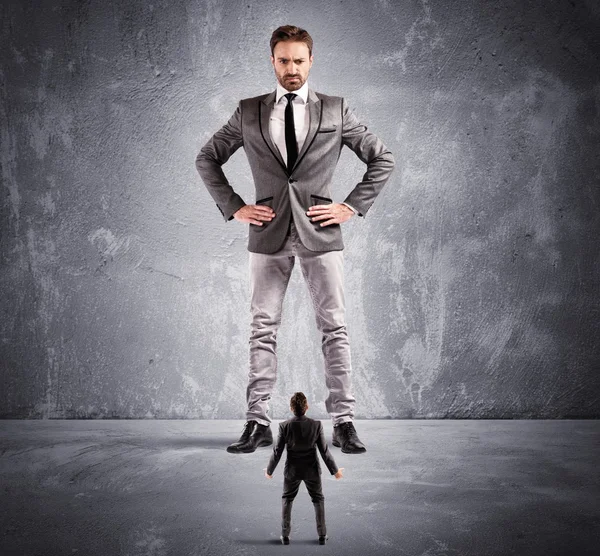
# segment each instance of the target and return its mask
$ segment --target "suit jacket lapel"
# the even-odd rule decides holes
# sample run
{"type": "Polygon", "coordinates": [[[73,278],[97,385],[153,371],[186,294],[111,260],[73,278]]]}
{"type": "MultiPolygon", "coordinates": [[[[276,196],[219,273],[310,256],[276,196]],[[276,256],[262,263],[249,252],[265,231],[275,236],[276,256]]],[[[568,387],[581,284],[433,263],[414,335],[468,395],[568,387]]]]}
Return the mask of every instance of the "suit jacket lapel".
{"type": "Polygon", "coordinates": [[[273,91],[262,100],[259,104],[259,119],[261,135],[267,146],[280,165],[284,168],[287,174],[287,169],[279,150],[272,140],[270,133],[270,118],[276,96],[276,91],[273,91]]]}
{"type": "Polygon", "coordinates": [[[301,161],[312,144],[321,125],[322,111],[322,102],[313,90],[309,89],[307,101],[308,102],[309,116],[309,129],[301,150],[299,153],[294,169],[298,166],[301,161]]]}

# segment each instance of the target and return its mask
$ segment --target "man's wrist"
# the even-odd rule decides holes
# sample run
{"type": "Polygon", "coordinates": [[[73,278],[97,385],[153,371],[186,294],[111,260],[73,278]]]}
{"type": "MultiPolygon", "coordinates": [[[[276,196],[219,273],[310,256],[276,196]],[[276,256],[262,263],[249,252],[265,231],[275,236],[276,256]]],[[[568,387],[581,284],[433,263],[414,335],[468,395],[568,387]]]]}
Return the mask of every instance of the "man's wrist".
{"type": "Polygon", "coordinates": [[[242,205],[232,213],[232,215],[230,219],[233,219],[237,213],[238,212],[246,206],[248,206],[245,204],[243,205],[242,205]]]}
{"type": "Polygon", "coordinates": [[[359,212],[356,209],[347,203],[346,202],[342,202],[342,204],[346,206],[352,210],[353,212],[353,213],[357,214],[359,212]]]}

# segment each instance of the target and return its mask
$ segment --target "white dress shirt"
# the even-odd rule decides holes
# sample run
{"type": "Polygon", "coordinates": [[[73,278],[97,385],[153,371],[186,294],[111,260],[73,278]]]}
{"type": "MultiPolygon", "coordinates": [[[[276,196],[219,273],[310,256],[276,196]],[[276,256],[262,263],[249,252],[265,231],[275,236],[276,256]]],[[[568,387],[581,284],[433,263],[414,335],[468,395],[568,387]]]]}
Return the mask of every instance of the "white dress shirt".
{"type": "MultiPolygon", "coordinates": [[[[280,152],[284,162],[287,166],[287,151],[285,139],[285,109],[289,100],[284,95],[290,93],[277,82],[276,96],[269,123],[269,132],[272,140],[280,152]]],[[[308,88],[308,81],[306,81],[299,90],[291,91],[297,95],[292,101],[292,105],[294,116],[294,124],[297,143],[297,151],[300,153],[309,130],[310,114],[307,108],[308,88]]],[[[350,208],[356,213],[356,209],[346,203],[342,203],[350,208]]]]}
{"type": "MultiPolygon", "coordinates": [[[[270,117],[269,128],[271,138],[279,150],[285,164],[287,165],[287,152],[285,138],[285,109],[289,100],[284,96],[290,92],[285,89],[278,83],[277,87],[275,103],[270,117]]],[[[292,92],[297,95],[293,100],[294,125],[299,154],[304,143],[309,127],[309,110],[307,110],[308,86],[308,82],[305,82],[300,89],[292,92]]]]}

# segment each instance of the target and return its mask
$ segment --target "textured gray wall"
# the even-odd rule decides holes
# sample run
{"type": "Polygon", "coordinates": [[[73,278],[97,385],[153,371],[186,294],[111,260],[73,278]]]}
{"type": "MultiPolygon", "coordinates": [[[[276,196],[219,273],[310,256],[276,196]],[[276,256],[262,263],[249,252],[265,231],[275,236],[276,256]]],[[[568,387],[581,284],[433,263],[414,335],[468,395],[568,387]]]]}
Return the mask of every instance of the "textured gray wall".
{"type": "MultiPolygon", "coordinates": [[[[356,113],[390,146],[398,169],[366,218],[345,223],[347,296],[358,418],[470,417],[474,418],[600,416],[600,217],[600,12],[597,1],[452,0],[252,2],[207,0],[70,2],[3,1],[1,10],[1,270],[0,415],[7,417],[161,417],[244,418],[249,317],[246,227],[238,222],[224,222],[196,173],[194,159],[201,146],[232,114],[239,98],[269,92],[275,83],[268,57],[269,34],[280,24],[291,23],[306,27],[316,40],[310,85],[326,93],[345,96],[356,113]]],[[[325,388],[318,335],[304,282],[296,272],[286,299],[280,336],[280,372],[272,406],[274,419],[286,418],[288,397],[299,388],[309,395],[312,415],[324,419],[325,388]]],[[[224,169],[247,203],[253,201],[253,187],[244,151],[238,151],[224,169]]],[[[336,174],[337,200],[341,200],[363,173],[363,165],[345,149],[336,174]]]]}

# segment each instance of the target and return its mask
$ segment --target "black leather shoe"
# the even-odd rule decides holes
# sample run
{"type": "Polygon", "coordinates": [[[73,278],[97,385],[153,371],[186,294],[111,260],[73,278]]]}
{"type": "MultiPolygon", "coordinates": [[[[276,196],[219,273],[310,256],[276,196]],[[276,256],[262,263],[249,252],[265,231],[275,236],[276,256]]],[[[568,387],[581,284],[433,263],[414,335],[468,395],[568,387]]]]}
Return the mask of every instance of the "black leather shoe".
{"type": "Polygon", "coordinates": [[[273,436],[270,426],[261,425],[255,421],[248,421],[254,425],[250,425],[253,429],[245,441],[241,441],[246,434],[246,429],[240,441],[229,446],[227,450],[232,453],[251,453],[255,451],[257,447],[269,446],[273,444],[273,436]]]}
{"type": "Polygon", "coordinates": [[[337,447],[341,447],[342,452],[351,454],[356,453],[361,453],[366,452],[366,448],[362,442],[358,438],[353,422],[350,421],[334,426],[333,433],[332,444],[337,447]]]}
{"type": "Polygon", "coordinates": [[[249,439],[256,426],[257,422],[253,420],[249,420],[244,424],[244,428],[240,439],[236,442],[235,442],[228,446],[227,451],[231,453],[238,453],[237,447],[240,445],[245,444],[249,439]]]}
{"type": "Polygon", "coordinates": [[[281,534],[280,539],[283,545],[289,545],[290,543],[289,536],[282,536],[281,534]]]}
{"type": "Polygon", "coordinates": [[[328,540],[328,536],[326,535],[322,536],[319,536],[319,543],[320,545],[324,545],[326,544],[326,540],[328,540]]]}

